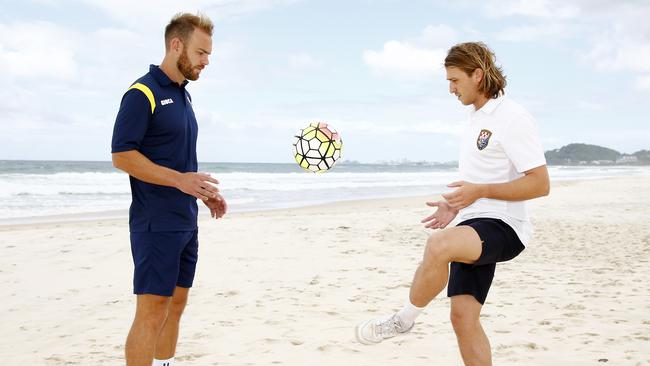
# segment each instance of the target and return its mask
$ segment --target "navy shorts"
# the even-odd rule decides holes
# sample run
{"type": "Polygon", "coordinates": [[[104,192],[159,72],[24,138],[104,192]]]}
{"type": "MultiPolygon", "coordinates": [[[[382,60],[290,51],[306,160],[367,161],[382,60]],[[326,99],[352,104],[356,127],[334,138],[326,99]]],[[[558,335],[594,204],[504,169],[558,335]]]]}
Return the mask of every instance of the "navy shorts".
{"type": "Polygon", "coordinates": [[[484,304],[495,273],[496,263],[511,260],[521,253],[525,248],[515,232],[510,226],[501,220],[490,218],[477,218],[461,222],[456,226],[471,226],[478,234],[483,244],[481,255],[475,263],[471,264],[452,262],[450,268],[448,287],[448,297],[465,294],[474,296],[479,303],[484,304]]]}
{"type": "Polygon", "coordinates": [[[176,286],[187,288],[192,287],[198,256],[198,230],[193,231],[173,232],[131,232],[130,236],[131,242],[131,248],[134,264],[134,294],[152,294],[162,296],[172,296],[176,286]]]}

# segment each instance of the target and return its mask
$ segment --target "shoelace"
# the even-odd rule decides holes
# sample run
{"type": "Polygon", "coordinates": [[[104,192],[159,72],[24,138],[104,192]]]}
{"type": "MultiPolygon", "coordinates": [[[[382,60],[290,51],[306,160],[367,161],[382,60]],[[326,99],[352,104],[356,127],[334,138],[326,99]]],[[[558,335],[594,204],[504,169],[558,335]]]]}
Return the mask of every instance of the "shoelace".
{"type": "Polygon", "coordinates": [[[395,314],[388,319],[382,322],[377,323],[376,327],[378,335],[384,338],[395,336],[398,332],[398,328],[401,324],[399,320],[395,314]]]}

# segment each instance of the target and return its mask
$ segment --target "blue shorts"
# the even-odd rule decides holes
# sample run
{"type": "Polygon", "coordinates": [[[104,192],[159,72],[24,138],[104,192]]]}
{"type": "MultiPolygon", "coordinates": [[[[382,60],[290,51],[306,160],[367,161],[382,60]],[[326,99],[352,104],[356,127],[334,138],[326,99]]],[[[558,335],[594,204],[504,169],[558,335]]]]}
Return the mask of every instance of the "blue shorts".
{"type": "Polygon", "coordinates": [[[134,294],[152,294],[162,296],[172,296],[176,286],[187,288],[192,287],[198,256],[198,229],[193,231],[179,232],[131,232],[130,236],[131,242],[131,248],[134,264],[134,276],[133,280],[134,294]]]}

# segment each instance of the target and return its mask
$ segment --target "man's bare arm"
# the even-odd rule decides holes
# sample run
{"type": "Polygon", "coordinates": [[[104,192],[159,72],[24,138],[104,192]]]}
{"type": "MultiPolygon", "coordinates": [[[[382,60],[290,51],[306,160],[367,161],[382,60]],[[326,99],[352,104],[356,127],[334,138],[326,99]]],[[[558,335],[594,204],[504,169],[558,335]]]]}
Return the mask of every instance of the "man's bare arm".
{"type": "Polygon", "coordinates": [[[218,181],[207,174],[190,172],[186,173],[181,173],[172,169],[155,164],[149,159],[137,150],[131,150],[112,154],[113,166],[144,182],[176,188],[187,194],[203,200],[216,197],[218,189],[210,183],[218,184],[218,181]]]}
{"type": "Polygon", "coordinates": [[[463,181],[451,183],[449,187],[458,188],[453,192],[442,195],[454,209],[459,210],[464,208],[470,205],[480,198],[488,198],[509,201],[522,201],[548,195],[550,191],[550,182],[546,165],[543,165],[524,172],[525,175],[513,181],[505,183],[487,184],[476,184],[463,181]]]}
{"type": "Polygon", "coordinates": [[[545,165],[526,171],[523,176],[513,181],[507,183],[493,184],[484,184],[482,197],[487,198],[509,201],[519,201],[532,199],[548,195],[550,192],[550,182],[547,167],[545,165]]]}

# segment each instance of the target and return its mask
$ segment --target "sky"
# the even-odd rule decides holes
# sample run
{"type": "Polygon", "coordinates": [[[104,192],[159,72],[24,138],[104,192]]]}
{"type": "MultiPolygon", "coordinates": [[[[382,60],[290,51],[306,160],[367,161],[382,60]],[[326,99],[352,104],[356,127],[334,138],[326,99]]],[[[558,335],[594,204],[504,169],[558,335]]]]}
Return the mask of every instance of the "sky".
{"type": "Polygon", "coordinates": [[[457,160],[459,137],[470,111],[449,93],[443,63],[447,50],[458,42],[483,41],[491,47],[507,78],[506,95],[525,107],[536,118],[545,151],[574,142],[596,144],[627,153],[650,148],[650,121],[645,117],[650,90],[650,1],[570,0],[401,1],[391,0],[201,0],[173,1],[89,0],[0,0],[0,159],[39,160],[110,160],[110,144],[113,126],[122,95],[133,82],[148,71],[149,64],[160,64],[164,55],[163,29],[175,12],[203,12],[215,22],[211,63],[202,73],[200,79],[188,85],[199,124],[198,159],[204,162],[293,162],[292,137],[311,122],[319,121],[331,124],[343,136],[343,160],[373,163],[399,160],[447,162],[457,160]]]}

